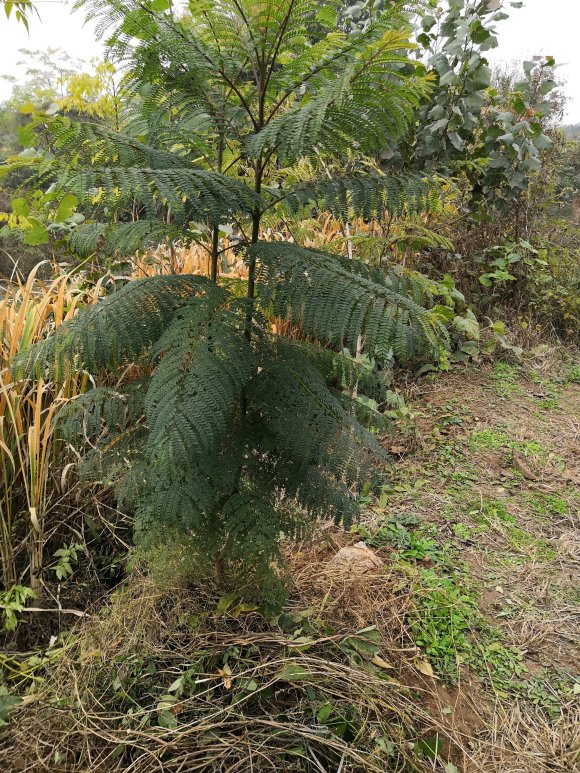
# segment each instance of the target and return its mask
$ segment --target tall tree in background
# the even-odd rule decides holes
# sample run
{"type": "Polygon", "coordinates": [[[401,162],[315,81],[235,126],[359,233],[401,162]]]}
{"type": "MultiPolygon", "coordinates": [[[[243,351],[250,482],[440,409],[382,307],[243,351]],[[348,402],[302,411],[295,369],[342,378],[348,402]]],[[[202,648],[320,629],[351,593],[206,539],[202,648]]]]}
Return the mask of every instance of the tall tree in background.
{"type": "MultiPolygon", "coordinates": [[[[487,0],[428,0],[416,5],[412,24],[418,72],[431,78],[433,87],[422,99],[410,132],[403,138],[386,137],[380,156],[384,170],[411,169],[467,179],[470,186],[470,207],[475,211],[483,201],[486,207],[508,212],[526,191],[530,178],[541,167],[541,153],[550,147],[550,139],[546,135],[549,116],[554,113],[554,100],[547,97],[555,87],[553,57],[538,57],[524,63],[522,73],[510,83],[510,89],[497,89],[492,77],[492,69],[486,55],[498,46],[498,24],[509,17],[506,9],[522,7],[522,3],[517,1],[503,3],[487,0]]],[[[383,0],[357,0],[348,3],[341,16],[343,26],[354,36],[359,35],[388,4],[383,0]]]]}

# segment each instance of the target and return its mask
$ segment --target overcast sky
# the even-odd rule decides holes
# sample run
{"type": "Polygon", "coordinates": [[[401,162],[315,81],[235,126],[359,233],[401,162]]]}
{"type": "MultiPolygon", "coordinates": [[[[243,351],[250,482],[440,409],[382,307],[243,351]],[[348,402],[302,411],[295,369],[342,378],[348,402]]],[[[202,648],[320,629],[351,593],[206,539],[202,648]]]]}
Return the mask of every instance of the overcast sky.
{"type": "MultiPolygon", "coordinates": [[[[580,122],[580,44],[578,34],[580,30],[580,0],[526,0],[523,9],[508,9],[511,15],[509,19],[498,24],[499,48],[486,54],[492,62],[505,62],[518,61],[542,54],[552,54],[561,65],[560,74],[567,82],[565,88],[570,100],[565,120],[569,122],[580,122]]],[[[72,14],[70,5],[60,0],[34,0],[41,14],[41,21],[33,17],[30,22],[30,34],[12,18],[9,22],[0,18],[0,75],[20,75],[16,63],[22,58],[18,49],[27,48],[31,49],[62,48],[74,57],[88,60],[102,53],[102,47],[95,41],[92,27],[84,26],[82,13],[72,14]]],[[[9,96],[11,88],[10,84],[0,78],[0,100],[9,96]]]]}

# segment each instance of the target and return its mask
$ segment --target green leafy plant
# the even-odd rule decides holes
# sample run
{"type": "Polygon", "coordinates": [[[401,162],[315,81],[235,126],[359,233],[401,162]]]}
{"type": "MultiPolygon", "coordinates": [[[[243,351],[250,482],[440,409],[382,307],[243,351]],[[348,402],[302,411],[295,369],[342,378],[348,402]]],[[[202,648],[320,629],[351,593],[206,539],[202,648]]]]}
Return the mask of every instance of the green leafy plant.
{"type": "Polygon", "coordinates": [[[451,575],[441,574],[434,569],[420,569],[417,578],[415,606],[409,619],[412,634],[417,644],[422,647],[439,673],[451,679],[457,678],[459,663],[469,660],[473,649],[470,634],[477,628],[479,620],[476,596],[472,589],[451,575]]]}
{"type": "Polygon", "coordinates": [[[535,258],[537,251],[526,240],[521,240],[517,243],[508,243],[504,245],[491,247],[485,250],[485,261],[489,270],[479,277],[479,281],[483,286],[488,288],[494,285],[518,280],[513,271],[520,265],[531,266],[537,263],[545,263],[535,258]]]}
{"type": "Polygon", "coordinates": [[[19,695],[10,694],[4,685],[0,685],[0,728],[5,727],[9,724],[11,716],[17,708],[22,703],[22,699],[19,695]]]}
{"type": "MultiPolygon", "coordinates": [[[[547,118],[553,110],[547,95],[557,86],[553,76],[555,61],[551,56],[524,62],[521,77],[504,93],[493,84],[491,67],[485,53],[498,45],[496,24],[508,17],[502,5],[479,0],[450,0],[445,4],[430,2],[428,12],[421,15],[417,39],[421,56],[437,85],[422,104],[412,142],[395,148],[392,152],[417,168],[453,170],[464,175],[470,186],[468,201],[473,210],[484,201],[488,210],[492,207],[502,212],[508,211],[528,187],[531,175],[541,167],[540,153],[551,147],[552,142],[545,132],[547,118]]],[[[522,3],[510,2],[511,7],[519,7],[522,3]]]]}
{"type": "Polygon", "coordinates": [[[360,533],[362,537],[369,546],[378,548],[385,547],[391,547],[402,559],[419,561],[424,559],[431,560],[437,560],[441,552],[439,545],[431,536],[428,527],[420,527],[418,518],[410,514],[402,513],[371,530],[361,525],[354,526],[353,531],[360,533]]]}
{"type": "MultiPolygon", "coordinates": [[[[317,178],[287,190],[274,186],[278,166],[331,154],[346,160],[355,140],[363,154],[379,147],[385,135],[404,132],[423,84],[405,57],[406,36],[392,27],[402,19],[400,8],[384,15],[355,40],[332,30],[315,3],[215,3],[180,19],[149,6],[114,1],[94,6],[119,25],[110,40],[130,59],[133,89],[145,90],[139,137],[59,117],[37,117],[33,128],[46,134],[57,151],[48,168],[59,177],[53,188],[92,210],[92,221],[75,228],[75,247],[82,251],[110,239],[110,249],[133,249],[138,239],[170,233],[190,234],[192,219],[204,221],[218,238],[227,221],[237,221],[248,272],[246,298],[201,276],[185,275],[156,276],[132,282],[59,328],[54,336],[18,356],[15,367],[20,376],[60,379],[68,372],[85,369],[94,375],[138,365],[142,377],[92,389],[61,412],[63,430],[71,442],[87,446],[83,470],[115,486],[120,503],[136,512],[136,538],[144,546],[183,540],[215,566],[218,577],[236,577],[275,601],[277,591],[280,535],[299,536],[318,515],[349,524],[359,509],[351,492],[376,475],[371,467],[389,459],[365,424],[385,424],[375,407],[389,399],[380,373],[343,354],[344,348],[380,362],[417,363],[442,356],[449,340],[445,321],[422,305],[430,297],[421,283],[401,272],[384,272],[357,261],[290,243],[260,240],[262,220],[272,207],[295,208],[318,204],[337,214],[354,211],[369,217],[378,208],[417,209],[429,206],[429,189],[421,179],[395,180],[373,173],[317,178]],[[273,315],[299,327],[303,341],[274,334],[268,321],[273,315]],[[112,210],[122,218],[129,202],[144,218],[110,223],[112,210]],[[170,108],[174,117],[169,125],[163,123],[170,108]],[[99,210],[110,222],[96,220],[99,210]]],[[[218,240],[212,239],[212,280],[217,279],[218,240]]]]}
{"type": "Polygon", "coordinates": [[[31,588],[20,585],[13,585],[12,587],[0,594],[0,607],[3,611],[3,626],[5,631],[15,631],[18,625],[18,613],[23,611],[26,606],[27,600],[34,597],[34,592],[31,588]]]}
{"type": "Polygon", "coordinates": [[[61,581],[66,579],[73,574],[73,567],[78,561],[79,552],[87,551],[84,545],[76,543],[71,543],[57,550],[53,555],[57,559],[57,563],[53,568],[57,579],[61,581]]]}

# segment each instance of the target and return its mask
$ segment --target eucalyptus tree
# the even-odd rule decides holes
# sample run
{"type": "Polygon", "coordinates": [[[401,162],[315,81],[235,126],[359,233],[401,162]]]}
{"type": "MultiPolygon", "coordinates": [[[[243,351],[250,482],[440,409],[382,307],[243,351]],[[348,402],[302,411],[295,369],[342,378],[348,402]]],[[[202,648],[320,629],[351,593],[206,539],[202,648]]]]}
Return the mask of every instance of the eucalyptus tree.
{"type": "Polygon", "coordinates": [[[505,3],[494,0],[429,0],[416,18],[415,37],[418,46],[416,55],[424,65],[423,74],[433,79],[434,87],[423,100],[412,130],[402,142],[392,143],[387,162],[391,168],[413,169],[466,177],[470,185],[472,208],[483,203],[486,210],[509,211],[527,189],[531,176],[541,168],[541,153],[552,146],[546,132],[547,120],[553,108],[548,96],[557,85],[553,77],[555,61],[552,57],[537,57],[523,63],[522,77],[513,82],[511,90],[502,93],[495,88],[488,52],[498,47],[501,36],[499,25],[509,16],[506,9],[522,7],[522,3],[515,0],[505,3]]]}

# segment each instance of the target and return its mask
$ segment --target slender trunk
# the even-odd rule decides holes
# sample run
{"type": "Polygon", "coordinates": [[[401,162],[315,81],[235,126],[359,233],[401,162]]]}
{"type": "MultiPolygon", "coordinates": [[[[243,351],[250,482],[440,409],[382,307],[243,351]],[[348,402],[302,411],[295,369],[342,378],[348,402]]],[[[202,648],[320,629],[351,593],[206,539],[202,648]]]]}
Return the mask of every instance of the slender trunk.
{"type": "MultiPolygon", "coordinates": [[[[170,274],[176,274],[176,262],[175,245],[172,240],[169,247],[170,257],[170,274]]],[[[161,273],[163,273],[162,268],[161,264],[161,273]]]]}
{"type": "Polygon", "coordinates": [[[353,249],[351,237],[350,226],[346,220],[344,229],[347,242],[347,252],[349,260],[353,260],[353,249]]]}
{"type": "Polygon", "coordinates": [[[215,283],[217,283],[219,250],[219,226],[214,226],[212,230],[211,259],[210,280],[215,283]]]}
{"type": "MultiPolygon", "coordinates": [[[[246,339],[250,340],[254,306],[255,292],[256,259],[254,254],[250,252],[248,276],[247,299],[247,306],[245,330],[246,339]]],[[[250,244],[253,245],[258,241],[260,229],[261,213],[259,206],[257,206],[252,215],[252,228],[250,244]]],[[[261,192],[262,178],[263,171],[261,158],[257,161],[254,191],[258,194],[261,192]]]]}
{"type": "MultiPolygon", "coordinates": [[[[210,277],[212,282],[216,283],[218,274],[219,248],[219,224],[213,225],[212,233],[211,256],[211,264],[210,277]]],[[[217,172],[222,173],[224,146],[224,136],[222,131],[220,130],[218,142],[217,155],[217,172]]]]}
{"type": "MultiPolygon", "coordinates": [[[[251,339],[251,333],[253,317],[255,294],[255,283],[256,261],[254,254],[250,253],[249,262],[247,296],[247,308],[245,326],[245,335],[248,341],[251,339]]],[[[257,133],[265,126],[265,95],[268,79],[263,60],[260,64],[260,70],[256,85],[258,94],[258,117],[255,123],[257,133]]],[[[254,164],[254,192],[260,196],[265,163],[261,153],[254,164]]],[[[252,228],[250,244],[254,245],[259,239],[261,215],[262,214],[258,203],[252,214],[252,228]]]]}
{"type": "Polygon", "coordinates": [[[224,556],[225,544],[223,549],[218,552],[215,557],[214,568],[216,582],[218,586],[222,586],[224,582],[225,578],[224,563],[224,556]]]}

